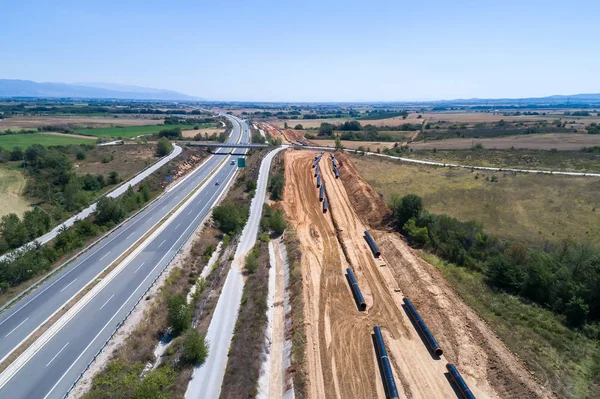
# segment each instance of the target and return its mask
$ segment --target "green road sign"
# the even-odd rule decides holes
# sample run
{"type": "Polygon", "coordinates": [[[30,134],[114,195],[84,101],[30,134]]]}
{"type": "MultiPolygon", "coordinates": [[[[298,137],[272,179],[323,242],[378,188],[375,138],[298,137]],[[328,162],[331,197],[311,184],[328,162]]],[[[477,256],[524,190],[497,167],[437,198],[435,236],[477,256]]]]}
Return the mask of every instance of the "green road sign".
{"type": "Polygon", "coordinates": [[[240,158],[242,157],[238,158],[238,167],[241,168],[245,168],[246,165],[245,158],[240,158]]]}

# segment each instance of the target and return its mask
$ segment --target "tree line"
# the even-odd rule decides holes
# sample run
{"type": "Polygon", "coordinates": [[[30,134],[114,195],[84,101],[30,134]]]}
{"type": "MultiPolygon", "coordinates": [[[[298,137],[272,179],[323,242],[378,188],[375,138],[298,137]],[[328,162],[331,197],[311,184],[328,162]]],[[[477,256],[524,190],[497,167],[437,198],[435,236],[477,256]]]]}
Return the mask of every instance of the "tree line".
{"type": "Polygon", "coordinates": [[[600,249],[588,243],[578,243],[567,241],[543,249],[531,248],[517,242],[505,241],[484,232],[481,224],[474,222],[463,222],[446,215],[436,215],[426,211],[419,196],[411,194],[401,198],[393,197],[391,205],[396,226],[401,231],[416,245],[430,250],[447,261],[485,274],[487,284],[494,288],[499,289],[533,302],[564,316],[568,325],[579,328],[592,338],[600,338],[600,249]]]}

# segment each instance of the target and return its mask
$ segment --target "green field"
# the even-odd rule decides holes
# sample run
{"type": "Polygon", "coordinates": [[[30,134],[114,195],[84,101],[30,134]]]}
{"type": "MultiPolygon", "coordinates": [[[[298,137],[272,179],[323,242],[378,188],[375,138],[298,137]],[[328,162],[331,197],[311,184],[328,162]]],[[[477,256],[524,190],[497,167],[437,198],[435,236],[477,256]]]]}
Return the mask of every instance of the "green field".
{"type": "MultiPolygon", "coordinates": [[[[125,138],[132,138],[140,135],[153,134],[160,132],[161,130],[170,129],[178,127],[182,130],[189,130],[193,129],[194,125],[152,125],[148,126],[119,127],[103,128],[81,129],[74,130],[76,134],[96,136],[96,137],[125,138]]],[[[202,125],[197,125],[201,128],[213,127],[213,124],[204,124],[202,125]]]]}
{"type": "Polygon", "coordinates": [[[13,146],[18,146],[24,149],[33,144],[39,144],[45,146],[54,146],[74,144],[95,144],[94,140],[74,136],[70,137],[66,135],[62,136],[49,134],[33,133],[31,134],[20,134],[0,135],[0,146],[6,150],[12,150],[13,146]]]}
{"type": "Polygon", "coordinates": [[[449,215],[463,221],[475,220],[482,223],[485,230],[502,238],[538,245],[548,242],[555,243],[568,238],[578,241],[600,241],[600,178],[531,174],[518,174],[498,172],[476,171],[465,169],[413,165],[366,156],[352,156],[356,168],[365,180],[389,202],[392,195],[416,194],[422,197],[426,208],[433,213],[449,215]]]}

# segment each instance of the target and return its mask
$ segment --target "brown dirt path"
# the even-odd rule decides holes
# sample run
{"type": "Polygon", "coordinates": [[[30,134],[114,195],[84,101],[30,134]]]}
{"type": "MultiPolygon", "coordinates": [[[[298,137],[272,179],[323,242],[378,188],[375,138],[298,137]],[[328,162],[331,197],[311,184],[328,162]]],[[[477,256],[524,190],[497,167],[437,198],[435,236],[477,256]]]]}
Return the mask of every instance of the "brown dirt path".
{"type": "Polygon", "coordinates": [[[494,333],[490,327],[467,305],[463,302],[451,286],[437,269],[423,260],[405,243],[400,235],[387,229],[378,222],[385,218],[388,213],[384,200],[361,177],[348,157],[344,154],[337,154],[340,176],[350,200],[363,221],[378,229],[371,231],[383,255],[388,262],[389,270],[402,293],[409,297],[444,350],[446,359],[455,363],[472,390],[477,397],[521,398],[554,398],[553,394],[547,387],[540,384],[517,358],[494,333]]]}
{"type": "MultiPolygon", "coordinates": [[[[363,237],[364,225],[356,213],[341,181],[334,178],[329,160],[324,157],[320,164],[331,205],[329,213],[322,215],[311,165],[315,153],[303,151],[287,151],[285,156],[287,185],[284,194],[284,207],[289,219],[296,228],[301,245],[305,304],[307,392],[309,398],[362,398],[385,397],[371,339],[372,327],[377,324],[382,326],[397,382],[403,397],[416,398],[452,398],[454,394],[444,375],[446,361],[434,359],[423,344],[401,306],[402,294],[393,292],[397,284],[388,268],[380,266],[386,261],[375,261],[363,237]],[[368,305],[367,312],[358,312],[345,277],[345,270],[350,264],[353,268],[368,305]]],[[[494,393],[484,388],[475,390],[479,397],[498,398],[494,393]]]]}

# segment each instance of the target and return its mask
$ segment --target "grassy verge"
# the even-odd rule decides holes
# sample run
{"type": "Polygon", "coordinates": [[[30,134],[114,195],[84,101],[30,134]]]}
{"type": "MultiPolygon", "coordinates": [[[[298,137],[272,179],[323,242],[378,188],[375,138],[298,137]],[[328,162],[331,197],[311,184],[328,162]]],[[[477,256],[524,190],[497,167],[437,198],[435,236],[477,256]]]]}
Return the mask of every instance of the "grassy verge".
{"type": "Polygon", "coordinates": [[[255,247],[249,254],[246,261],[246,272],[247,278],[244,288],[242,299],[231,345],[225,374],[221,390],[221,398],[251,398],[257,396],[257,386],[265,343],[264,336],[267,323],[266,311],[267,307],[269,264],[268,246],[266,242],[258,241],[255,247]]]}
{"type": "MultiPolygon", "coordinates": [[[[296,398],[301,399],[306,398],[306,386],[305,355],[306,335],[304,325],[304,313],[303,290],[300,244],[294,230],[288,230],[285,234],[285,244],[288,257],[289,267],[289,286],[287,287],[290,299],[291,309],[291,327],[288,334],[291,336],[292,350],[291,366],[288,372],[293,374],[294,391],[296,398]]],[[[291,338],[286,335],[286,339],[291,338]]]]}
{"type": "Polygon", "coordinates": [[[425,207],[433,213],[444,213],[463,221],[473,220],[482,223],[485,230],[504,239],[518,241],[541,246],[546,242],[554,243],[570,238],[579,241],[598,241],[600,237],[600,185],[599,179],[535,174],[518,174],[468,170],[404,164],[400,162],[369,157],[352,155],[351,159],[363,178],[388,201],[394,195],[417,194],[423,198],[425,207]]]}
{"type": "Polygon", "coordinates": [[[451,283],[463,300],[473,308],[494,330],[503,341],[543,383],[548,385],[563,398],[600,398],[600,346],[598,342],[587,338],[582,334],[566,327],[561,317],[536,305],[499,291],[494,291],[485,283],[483,274],[445,262],[434,255],[422,253],[421,257],[441,271],[447,280],[451,283]]]}
{"type": "Polygon", "coordinates": [[[26,180],[23,174],[19,171],[13,170],[3,166],[0,169],[0,202],[2,206],[0,209],[0,217],[13,213],[17,214],[21,218],[24,212],[30,209],[30,201],[24,198],[23,194],[26,184],[26,180]]]}

